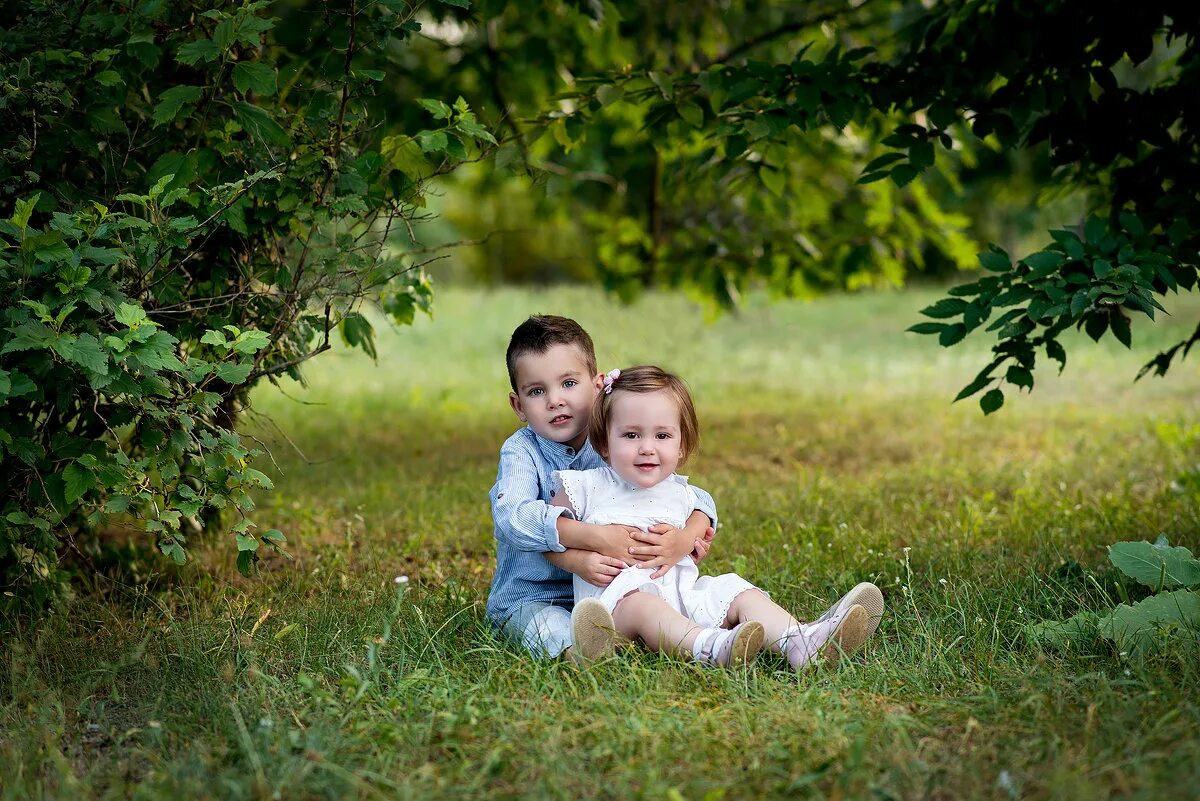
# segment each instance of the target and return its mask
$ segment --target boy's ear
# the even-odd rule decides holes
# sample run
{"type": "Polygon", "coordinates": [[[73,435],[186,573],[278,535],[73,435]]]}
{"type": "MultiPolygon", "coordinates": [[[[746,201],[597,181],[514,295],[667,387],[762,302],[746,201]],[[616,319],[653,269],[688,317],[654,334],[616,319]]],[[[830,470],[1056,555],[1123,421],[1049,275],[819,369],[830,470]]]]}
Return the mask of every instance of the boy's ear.
{"type": "Polygon", "coordinates": [[[519,396],[514,392],[509,392],[509,403],[514,412],[521,422],[526,423],[528,422],[527,417],[523,411],[519,396]]]}
{"type": "Polygon", "coordinates": [[[598,392],[603,389],[603,380],[606,375],[602,373],[598,373],[594,376],[593,383],[598,392]]]}

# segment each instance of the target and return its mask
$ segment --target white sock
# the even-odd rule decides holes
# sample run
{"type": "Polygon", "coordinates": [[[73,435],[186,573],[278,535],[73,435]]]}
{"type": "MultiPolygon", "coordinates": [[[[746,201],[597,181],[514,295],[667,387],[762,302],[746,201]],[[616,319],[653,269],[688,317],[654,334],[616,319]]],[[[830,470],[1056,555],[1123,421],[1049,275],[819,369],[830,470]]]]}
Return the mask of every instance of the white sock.
{"type": "Polygon", "coordinates": [[[790,628],[777,640],[776,644],[793,669],[797,670],[805,666],[829,639],[841,618],[835,618],[808,625],[790,628]]]}

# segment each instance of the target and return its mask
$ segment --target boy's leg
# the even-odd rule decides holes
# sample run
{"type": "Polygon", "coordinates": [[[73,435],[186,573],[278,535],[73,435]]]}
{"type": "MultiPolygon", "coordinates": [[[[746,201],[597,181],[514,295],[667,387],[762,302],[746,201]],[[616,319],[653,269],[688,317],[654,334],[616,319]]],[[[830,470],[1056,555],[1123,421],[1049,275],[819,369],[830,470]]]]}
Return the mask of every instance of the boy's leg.
{"type": "Polygon", "coordinates": [[[503,634],[519,643],[533,656],[539,658],[558,658],[571,644],[571,614],[566,608],[543,601],[532,601],[517,608],[503,625],[503,634]]]}

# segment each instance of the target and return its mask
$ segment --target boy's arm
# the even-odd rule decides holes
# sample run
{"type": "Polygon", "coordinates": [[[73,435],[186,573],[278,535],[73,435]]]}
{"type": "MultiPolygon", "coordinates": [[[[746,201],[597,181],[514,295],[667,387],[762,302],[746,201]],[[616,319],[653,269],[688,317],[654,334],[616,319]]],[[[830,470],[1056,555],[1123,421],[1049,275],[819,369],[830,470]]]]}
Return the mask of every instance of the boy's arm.
{"type": "Polygon", "coordinates": [[[489,493],[496,538],[507,545],[521,551],[550,552],[563,552],[567,546],[560,541],[556,521],[568,511],[562,506],[552,507],[541,499],[538,471],[532,456],[518,445],[507,442],[501,450],[496,482],[489,493]]]}
{"type": "MultiPolygon", "coordinates": [[[[631,547],[637,544],[634,535],[642,533],[639,528],[614,524],[610,525],[595,525],[575,519],[576,512],[571,505],[567,493],[561,492],[549,502],[552,508],[564,508],[572,514],[559,516],[555,521],[559,542],[566,548],[598,553],[611,559],[625,560],[632,551],[631,547]]],[[[564,568],[573,573],[577,571],[564,568]]]]}
{"type": "Polygon", "coordinates": [[[606,587],[621,570],[628,566],[624,561],[591,551],[570,548],[562,552],[548,552],[543,555],[551,563],[596,586],[606,587]]]}

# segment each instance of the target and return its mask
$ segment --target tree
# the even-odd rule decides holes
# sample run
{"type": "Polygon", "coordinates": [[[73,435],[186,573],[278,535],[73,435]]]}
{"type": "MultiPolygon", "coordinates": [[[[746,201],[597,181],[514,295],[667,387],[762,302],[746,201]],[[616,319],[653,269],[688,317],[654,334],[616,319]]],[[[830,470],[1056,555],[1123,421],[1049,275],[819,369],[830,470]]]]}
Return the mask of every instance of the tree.
{"type": "MultiPolygon", "coordinates": [[[[1093,218],[1051,233],[1052,244],[1019,260],[992,246],[978,258],[993,274],[959,288],[924,312],[934,320],[913,327],[950,347],[986,322],[999,333],[993,359],[959,397],[981,392],[986,413],[1003,403],[1002,383],[1031,389],[1037,353],[1066,364],[1059,335],[1071,326],[1131,343],[1130,314],[1161,311],[1158,295],[1196,287],[1200,200],[1197,196],[1198,18],[1182,0],[1080,5],[1059,0],[1034,5],[978,0],[937,4],[873,0],[859,4],[729,4],[718,9],[692,3],[552,5],[553,11],[530,22],[517,3],[492,2],[482,6],[477,25],[460,10],[447,11],[464,26],[453,45],[462,60],[443,80],[473,85],[472,101],[489,108],[507,136],[496,162],[524,164],[538,180],[570,182],[570,202],[598,212],[581,215],[596,233],[597,255],[606,284],[627,297],[649,282],[689,287],[729,308],[746,286],[764,283],[785,295],[900,280],[915,267],[975,264],[966,222],[955,210],[960,177],[982,157],[1034,152],[1050,164],[1049,180],[1088,194],[1093,218]]],[[[1200,338],[1198,332],[1146,366],[1160,375],[1200,338]]]]}
{"type": "Polygon", "coordinates": [[[76,532],[114,519],[144,526],[164,553],[183,563],[189,530],[226,508],[242,571],[248,573],[260,547],[281,547],[280,531],[255,532],[250,492],[271,482],[251,464],[258,453],[234,431],[247,391],[257,381],[298,373],[303,362],[329,348],[333,333],[373,354],[370,324],[359,309],[373,297],[400,324],[429,307],[432,291],[419,261],[393,255],[385,246],[390,230],[420,222],[427,181],[476,156],[493,141],[464,101],[421,100],[422,126],[385,135],[372,125],[368,103],[387,74],[364,66],[375,53],[406,43],[419,26],[415,7],[403,2],[328,4],[310,12],[311,31],[327,46],[291,50],[275,39],[273,4],[149,3],[131,9],[122,3],[25,1],[10,5],[0,40],[0,102],[5,148],[0,154],[0,190],[10,211],[0,223],[0,577],[4,606],[41,605],[63,587],[57,552],[76,532]]]}

